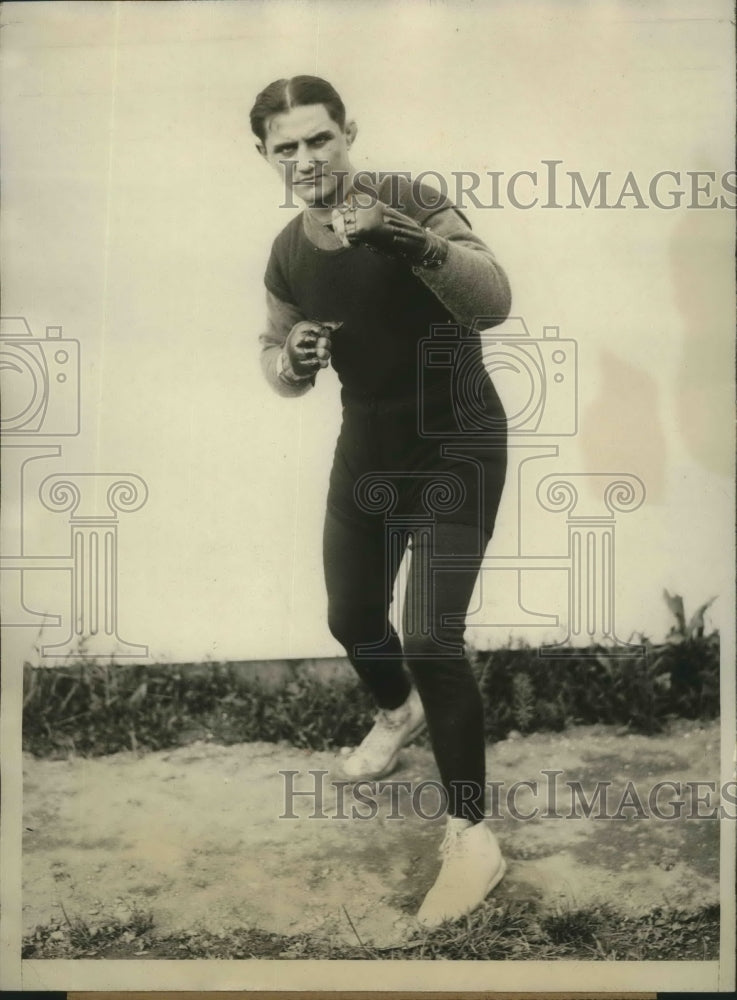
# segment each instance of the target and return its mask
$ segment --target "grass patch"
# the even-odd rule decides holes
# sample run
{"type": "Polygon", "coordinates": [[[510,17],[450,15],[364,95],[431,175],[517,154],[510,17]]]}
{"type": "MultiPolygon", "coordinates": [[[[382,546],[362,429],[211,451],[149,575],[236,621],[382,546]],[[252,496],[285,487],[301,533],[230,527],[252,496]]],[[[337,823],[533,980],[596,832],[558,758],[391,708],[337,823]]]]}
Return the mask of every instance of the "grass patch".
{"type": "Polygon", "coordinates": [[[231,663],[186,669],[178,666],[106,665],[75,664],[52,668],[24,668],[23,747],[39,757],[97,756],[125,750],[142,751],[161,750],[203,739],[226,745],[249,741],[287,742],[298,748],[327,749],[358,743],[371,723],[373,711],[368,695],[351,682],[327,684],[309,675],[299,675],[278,689],[241,675],[231,663]]]}
{"type": "MultiPolygon", "coordinates": [[[[24,668],[23,749],[41,757],[97,756],[125,750],[142,751],[160,750],[203,740],[226,745],[250,741],[286,742],[295,747],[326,751],[360,742],[371,723],[373,710],[369,696],[352,677],[325,682],[315,675],[296,672],[290,681],[280,686],[266,685],[255,678],[245,677],[236,664],[222,663],[189,667],[164,665],[104,665],[80,663],[50,668],[24,668]]],[[[627,726],[631,731],[649,734],[664,730],[673,717],[706,720],[719,716],[719,637],[716,633],[655,645],[644,640],[645,652],[641,657],[615,656],[597,646],[560,659],[540,656],[539,651],[523,645],[491,651],[471,651],[471,659],[484,699],[486,735],[490,743],[505,738],[509,732],[560,731],[572,725],[600,723],[627,726]]]]}
{"type": "Polygon", "coordinates": [[[609,906],[564,909],[543,914],[534,902],[494,905],[490,900],[469,917],[418,936],[399,947],[377,949],[368,945],[339,943],[330,938],[306,934],[285,936],[248,928],[213,933],[202,930],[157,935],[151,913],[135,910],[127,921],[111,920],[91,925],[77,917],[42,925],[24,939],[22,955],[27,959],[89,958],[112,959],[355,959],[398,960],[603,960],[632,961],[655,960],[715,960],[719,953],[719,908],[711,905],[694,912],[659,907],[637,917],[624,916],[609,906]]]}
{"type": "Polygon", "coordinates": [[[123,948],[127,952],[126,957],[137,957],[149,943],[154,924],[153,914],[149,911],[134,910],[126,921],[114,918],[91,923],[76,914],[70,919],[62,905],[63,919],[37,926],[32,934],[23,938],[21,958],[74,958],[105,957],[106,951],[123,948]]]}
{"type": "Polygon", "coordinates": [[[473,653],[473,660],[484,700],[486,734],[491,741],[502,739],[513,729],[525,734],[543,730],[561,731],[571,725],[602,724],[626,726],[633,732],[650,735],[664,730],[671,718],[716,719],[719,713],[719,633],[715,632],[708,636],[697,635],[656,645],[643,638],[643,654],[639,656],[618,656],[600,647],[574,651],[569,656],[554,658],[541,656],[538,651],[525,646],[473,653]]]}

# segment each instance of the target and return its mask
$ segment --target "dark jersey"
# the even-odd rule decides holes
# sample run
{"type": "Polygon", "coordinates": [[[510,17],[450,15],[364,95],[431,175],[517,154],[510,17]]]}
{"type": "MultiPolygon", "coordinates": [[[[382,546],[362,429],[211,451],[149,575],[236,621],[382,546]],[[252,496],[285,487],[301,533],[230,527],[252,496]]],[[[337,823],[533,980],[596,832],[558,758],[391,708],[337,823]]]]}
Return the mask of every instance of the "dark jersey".
{"type": "MultiPolygon", "coordinates": [[[[360,246],[326,251],[317,247],[305,235],[303,218],[300,214],[288,224],[274,242],[265,277],[266,288],[283,301],[295,305],[306,318],[321,321],[340,321],[344,325],[333,338],[332,363],[344,387],[353,394],[382,397],[413,394],[417,383],[418,343],[428,336],[433,325],[455,322],[448,311],[409,266],[360,246]]],[[[429,187],[412,185],[398,174],[379,185],[377,196],[386,204],[390,203],[421,224],[437,212],[452,207],[448,200],[429,187]]]]}
{"type": "MultiPolygon", "coordinates": [[[[480,337],[474,330],[462,330],[446,308],[408,265],[360,246],[327,251],[315,246],[306,235],[301,213],[275,239],[265,275],[266,288],[281,301],[294,305],[307,320],[340,322],[344,325],[332,336],[332,363],[343,386],[344,413],[331,476],[328,503],[333,512],[356,522],[371,515],[356,493],[356,485],[365,475],[387,479],[397,487],[397,503],[392,513],[409,515],[422,510],[432,482],[458,496],[438,518],[478,526],[484,535],[491,533],[504,479],[506,424],[502,406],[483,366],[480,337]],[[465,448],[463,420],[459,418],[467,391],[477,394],[481,385],[490,433],[483,442],[476,439],[465,448]],[[450,326],[459,331],[458,352],[432,364],[433,328],[450,326]]],[[[376,190],[379,198],[422,224],[434,214],[454,206],[431,188],[413,186],[396,174],[376,190]]]]}

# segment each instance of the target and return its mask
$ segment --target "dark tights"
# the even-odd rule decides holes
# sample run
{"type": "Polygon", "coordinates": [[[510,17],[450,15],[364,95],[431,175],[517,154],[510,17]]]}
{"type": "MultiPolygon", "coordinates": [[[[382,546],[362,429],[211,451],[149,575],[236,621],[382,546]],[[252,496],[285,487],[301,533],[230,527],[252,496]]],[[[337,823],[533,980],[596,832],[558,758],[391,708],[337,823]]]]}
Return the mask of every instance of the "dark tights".
{"type": "Polygon", "coordinates": [[[420,533],[410,533],[411,558],[403,619],[404,647],[388,620],[393,585],[408,538],[390,539],[380,516],[359,524],[327,512],[324,532],[324,565],[328,596],[328,622],[332,635],[343,645],[355,669],[381,708],[394,709],[401,705],[410,693],[411,681],[403,665],[405,657],[424,707],[433,751],[447,796],[449,814],[478,822],[484,811],[485,753],[482,699],[473,673],[463,650],[464,617],[475,585],[486,539],[479,540],[479,529],[458,524],[435,524],[432,541],[420,533]],[[463,568],[427,571],[433,556],[463,556],[463,568]]]}

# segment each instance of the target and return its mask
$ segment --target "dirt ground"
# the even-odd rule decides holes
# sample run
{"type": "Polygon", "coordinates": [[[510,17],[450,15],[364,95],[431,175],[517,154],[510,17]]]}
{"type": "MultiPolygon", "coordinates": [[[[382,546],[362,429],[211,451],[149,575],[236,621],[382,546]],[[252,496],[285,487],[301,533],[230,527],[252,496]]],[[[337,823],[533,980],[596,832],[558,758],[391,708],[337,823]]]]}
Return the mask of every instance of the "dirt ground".
{"type": "MultiPolygon", "coordinates": [[[[204,928],[214,933],[249,926],[286,935],[308,932],[383,946],[397,943],[414,930],[413,915],[438,872],[443,823],[413,814],[411,793],[397,785],[360,798],[345,787],[341,809],[337,755],[263,743],[222,746],[198,743],[172,751],[59,761],[25,758],[23,909],[25,931],[60,916],[62,904],[69,918],[82,917],[91,927],[112,917],[127,918],[134,907],[152,911],[159,932],[204,928]],[[315,808],[314,795],[288,798],[289,782],[295,790],[322,788],[322,805],[315,808]]],[[[537,898],[544,908],[558,909],[605,901],[624,912],[635,913],[660,905],[693,909],[719,900],[719,823],[709,818],[660,819],[649,814],[648,793],[657,781],[718,781],[719,725],[678,722],[669,734],[650,737],[622,734],[603,726],[575,728],[562,734],[514,735],[488,749],[488,779],[500,783],[495,817],[489,819],[508,861],[508,875],[495,891],[497,900],[537,898]],[[597,781],[608,782],[606,806],[595,806],[591,818],[570,819],[572,794],[567,782],[580,782],[589,800],[597,781]],[[624,819],[637,809],[620,808],[628,781],[634,782],[647,817],[624,819]],[[519,781],[538,782],[537,793],[525,786],[510,790],[519,781]],[[557,800],[553,809],[547,799],[555,781],[557,800]]],[[[416,802],[427,818],[437,810],[438,796],[429,785],[419,798],[418,783],[438,776],[429,750],[407,747],[391,780],[412,782],[416,802]]],[[[667,800],[675,794],[665,787],[657,800],[662,813],[678,812],[667,800]]],[[[690,812],[690,794],[680,793],[684,815],[690,812]]]]}

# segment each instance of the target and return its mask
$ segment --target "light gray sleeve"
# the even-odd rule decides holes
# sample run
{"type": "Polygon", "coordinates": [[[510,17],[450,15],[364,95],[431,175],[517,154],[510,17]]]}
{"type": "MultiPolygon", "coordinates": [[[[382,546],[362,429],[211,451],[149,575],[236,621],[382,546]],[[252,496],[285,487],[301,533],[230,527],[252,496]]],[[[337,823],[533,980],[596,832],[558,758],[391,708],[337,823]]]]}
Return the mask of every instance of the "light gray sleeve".
{"type": "Polygon", "coordinates": [[[279,395],[287,397],[302,396],[314,385],[314,376],[297,384],[289,384],[277,374],[277,361],[288,336],[294,325],[305,318],[295,306],[283,301],[267,290],[266,294],[267,314],[267,324],[266,331],[260,334],[259,339],[261,346],[260,362],[267,381],[279,395]]]}
{"type": "Polygon", "coordinates": [[[507,319],[511,306],[511,292],[508,279],[492,252],[453,208],[448,208],[434,214],[428,220],[426,227],[449,241],[447,259],[441,267],[434,269],[413,268],[415,273],[462,325],[471,326],[476,317],[486,317],[484,329],[498,324],[507,319]]]}

